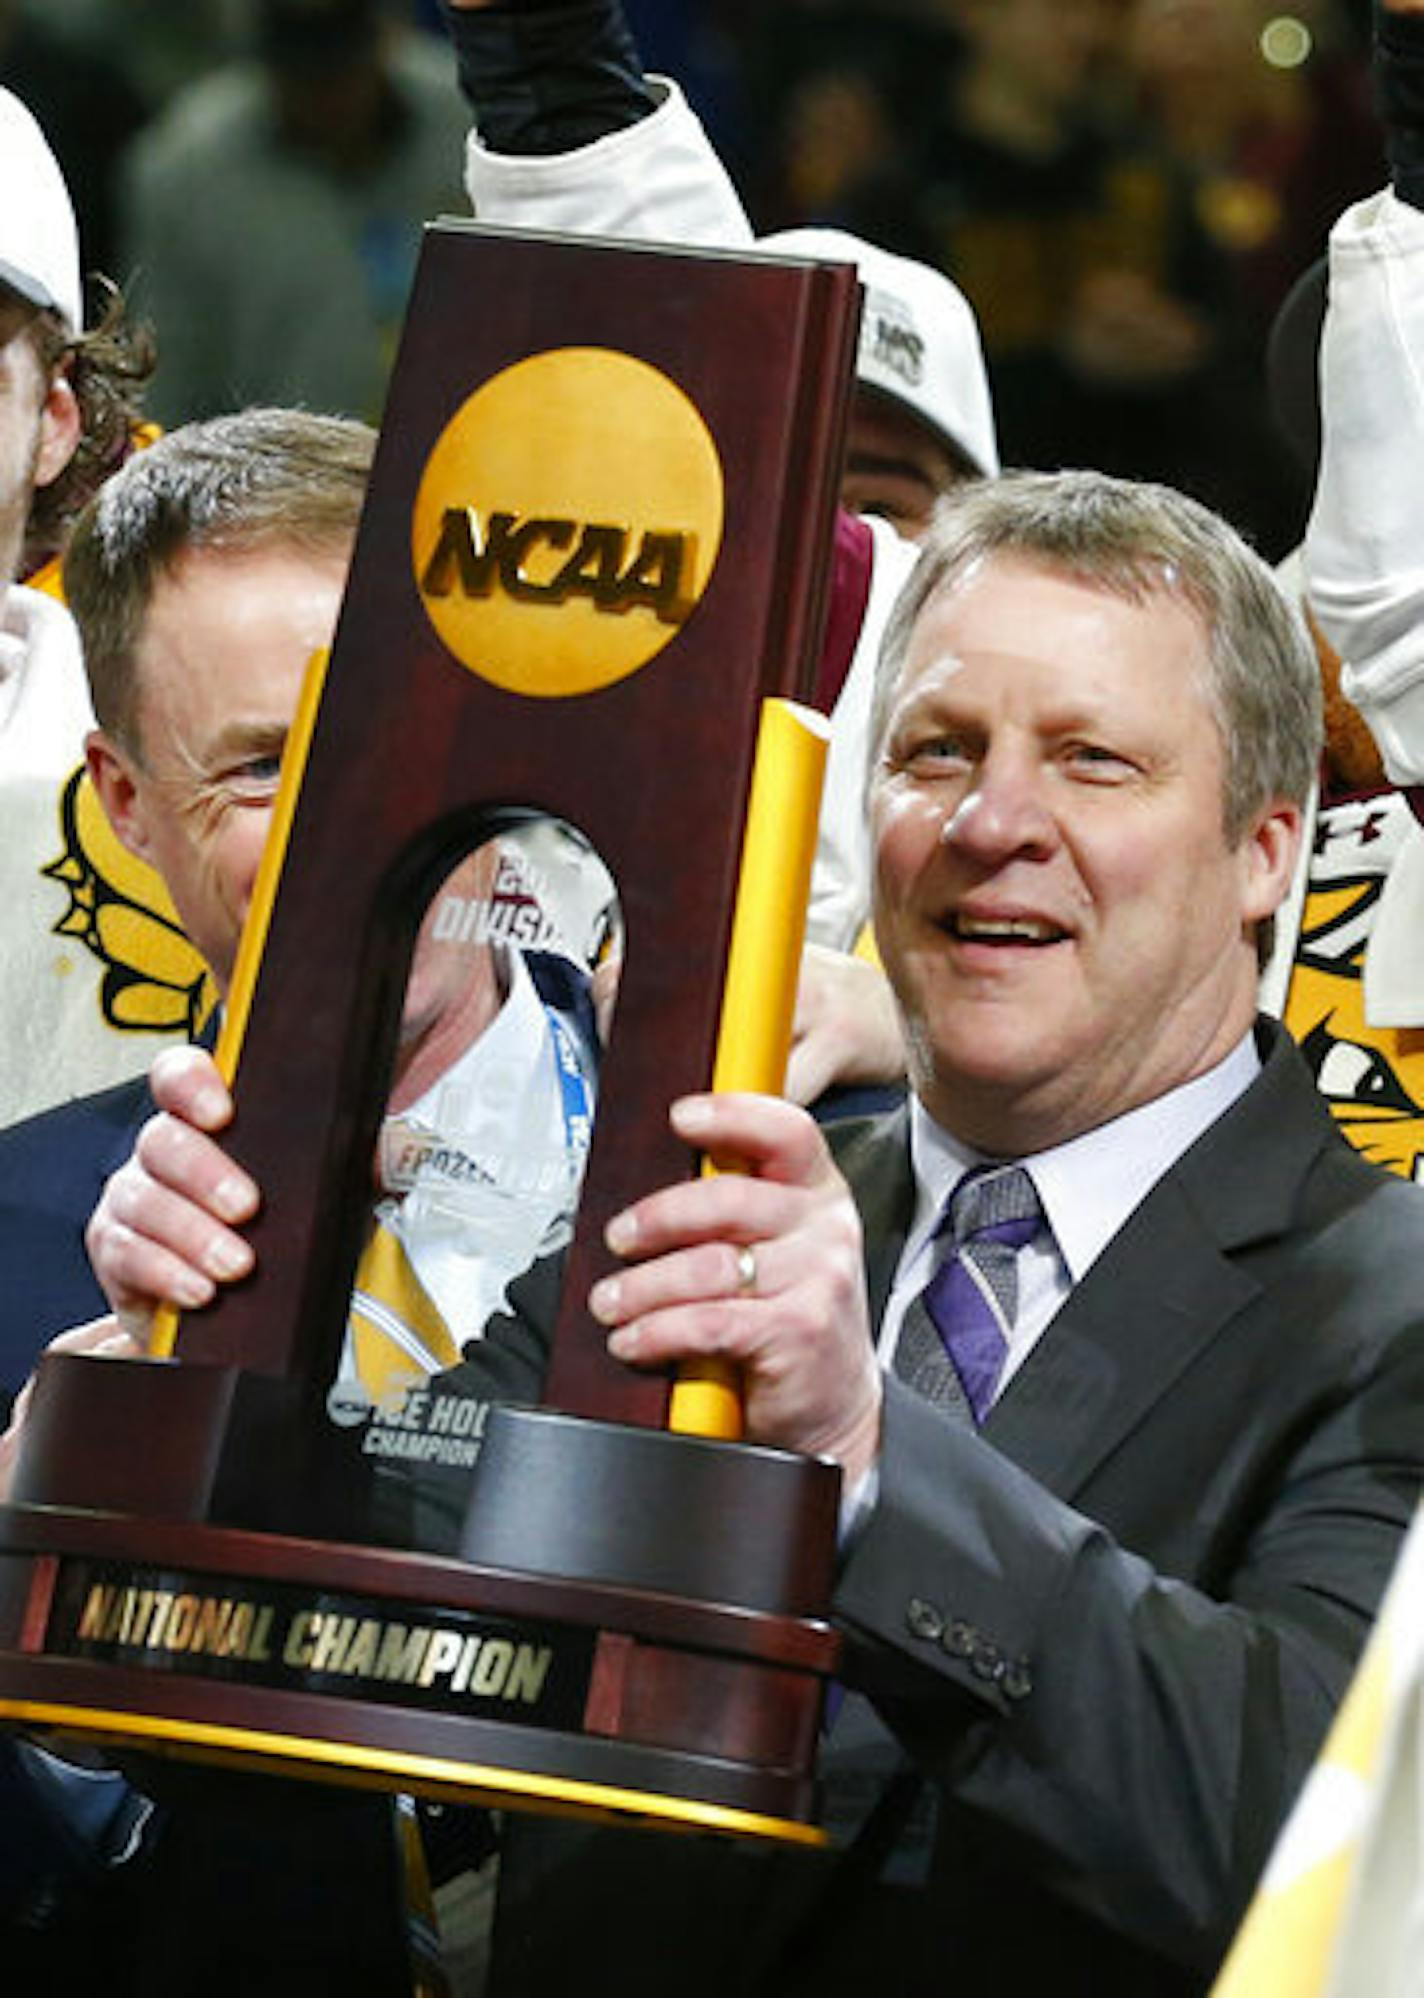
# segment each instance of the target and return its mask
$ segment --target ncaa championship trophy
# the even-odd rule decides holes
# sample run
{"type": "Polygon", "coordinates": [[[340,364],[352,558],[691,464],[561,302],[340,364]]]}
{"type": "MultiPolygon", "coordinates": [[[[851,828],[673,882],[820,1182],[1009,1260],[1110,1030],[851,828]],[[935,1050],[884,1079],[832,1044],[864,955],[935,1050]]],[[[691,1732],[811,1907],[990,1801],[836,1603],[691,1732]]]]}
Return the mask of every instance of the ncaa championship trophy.
{"type": "Polygon", "coordinates": [[[602,1230],[621,1206],[695,1168],[666,1122],[672,1097],[704,1086],[780,1088],[826,725],[798,705],[818,651],[859,295],[849,267],[594,243],[441,222],[427,233],[334,647],[309,673],[218,1050],[238,1100],[230,1149],[263,1189],[254,1274],[207,1309],[161,1324],[153,1361],[50,1355],[41,1362],[11,1504],[0,1512],[0,1719],[140,1750],[498,1803],[814,1844],[814,1744],[837,1643],[827,1621],[840,1476],[832,1465],[738,1442],[735,1382],[640,1376],[612,1361],[583,1301],[610,1261],[602,1230]],[[415,1553],[376,1526],[377,1424],[328,1420],[413,946],[427,901],[461,855],[533,812],[567,822],[589,838],[616,878],[628,941],[541,1407],[480,1406],[478,1448],[436,1394],[409,1393],[395,1416],[426,1464],[449,1457],[465,1504],[456,1555],[415,1553]]]}

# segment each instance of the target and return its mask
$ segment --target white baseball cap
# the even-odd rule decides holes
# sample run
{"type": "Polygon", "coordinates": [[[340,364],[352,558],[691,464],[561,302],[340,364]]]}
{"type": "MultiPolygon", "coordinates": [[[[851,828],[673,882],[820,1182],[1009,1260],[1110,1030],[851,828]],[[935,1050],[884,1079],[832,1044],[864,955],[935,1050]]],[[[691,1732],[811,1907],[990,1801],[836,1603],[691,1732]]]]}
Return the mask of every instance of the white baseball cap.
{"type": "Polygon", "coordinates": [[[892,253],[847,232],[824,228],[795,228],[759,238],[761,248],[792,255],[855,264],[865,290],[856,379],[905,408],[980,473],[992,476],[1000,467],[990,391],[976,318],[965,296],[948,277],[926,265],[892,253]]]}
{"type": "Polygon", "coordinates": [[[36,120],[17,97],[0,85],[0,282],[38,307],[56,310],[75,333],[82,329],[81,282],[77,227],[72,204],[57,162],[36,120]]]}

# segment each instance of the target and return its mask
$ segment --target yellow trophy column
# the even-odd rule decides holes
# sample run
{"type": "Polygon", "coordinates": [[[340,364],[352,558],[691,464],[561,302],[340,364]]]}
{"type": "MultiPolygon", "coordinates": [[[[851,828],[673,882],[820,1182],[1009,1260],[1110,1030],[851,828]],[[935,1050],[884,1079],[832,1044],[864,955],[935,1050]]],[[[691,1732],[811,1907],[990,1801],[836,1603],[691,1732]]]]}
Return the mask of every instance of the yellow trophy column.
{"type": "MultiPolygon", "coordinates": [[[[712,1085],[713,1091],[751,1091],[778,1095],[783,1087],[790,1045],[830,726],[827,717],[783,698],[764,702],[751,786],[712,1085]]],[[[718,1360],[683,1363],[672,1393],[668,1426],[673,1432],[732,1440],[742,1434],[742,1403],[735,1369],[718,1360]]],[[[728,1162],[703,1161],[705,1173],[736,1168],[728,1162]]]]}

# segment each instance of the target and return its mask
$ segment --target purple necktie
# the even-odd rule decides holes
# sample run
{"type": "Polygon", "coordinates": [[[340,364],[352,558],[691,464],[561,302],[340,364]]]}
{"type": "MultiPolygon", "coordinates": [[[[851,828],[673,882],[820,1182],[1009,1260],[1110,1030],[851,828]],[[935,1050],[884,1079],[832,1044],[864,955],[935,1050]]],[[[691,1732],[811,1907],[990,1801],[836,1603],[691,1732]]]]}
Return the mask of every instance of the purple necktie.
{"type": "Polygon", "coordinates": [[[941,1258],[922,1294],[910,1307],[896,1352],[895,1371],[936,1402],[948,1403],[956,1397],[944,1363],[946,1356],[976,1422],[981,1423],[991,1403],[1007,1354],[1007,1339],[1018,1309],[1017,1253],[1037,1232],[1044,1218],[1030,1175],[1019,1165],[977,1167],[962,1178],[951,1195],[936,1233],[941,1258]]]}

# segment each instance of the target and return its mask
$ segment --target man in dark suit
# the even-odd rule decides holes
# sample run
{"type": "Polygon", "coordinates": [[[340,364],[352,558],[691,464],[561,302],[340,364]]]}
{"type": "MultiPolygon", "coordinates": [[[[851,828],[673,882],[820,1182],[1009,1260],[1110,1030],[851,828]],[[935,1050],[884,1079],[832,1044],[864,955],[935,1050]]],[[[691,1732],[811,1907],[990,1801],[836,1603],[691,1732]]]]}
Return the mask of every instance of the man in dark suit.
{"type": "MultiPolygon", "coordinates": [[[[1264,569],[1226,526],[1180,496],[1082,474],[1020,475],[950,501],[897,611],[881,666],[870,789],[880,947],[906,1021],[913,1095],[904,1116],[823,1137],[798,1110],[767,1098],[690,1098],[671,1112],[690,1148],[745,1159],[750,1171],[663,1188],[609,1226],[621,1267],[590,1298],[617,1355],[641,1367],[712,1353],[741,1368],[751,1437],[836,1458],[845,1473],[844,1557],[835,1599],[855,1688],[828,1741],[834,1807],[860,1834],[830,1861],[524,1826],[510,1836],[497,1937],[498,1988],[526,1993],[606,1976],[621,1991],[848,1991],[874,1975],[906,1990],[953,1978],[1004,1992],[1197,1992],[1208,1981],[1349,1675],[1422,1483],[1424,1307],[1415,1290],[1424,1225],[1420,1193],[1365,1164],[1336,1135],[1289,1040],[1254,1017],[1257,958],[1290,875],[1319,738],[1318,681],[1308,641],[1264,569]]],[[[211,1271],[234,1238],[210,1209],[224,1166],[182,1077],[164,1096],[189,1122],[163,1122],[94,1228],[105,1285],[136,1338],[169,1254],[211,1271]]],[[[447,1384],[473,1394],[528,1386],[538,1373],[537,1324],[497,1325],[447,1384]]]]}
{"type": "MultiPolygon", "coordinates": [[[[311,652],[331,640],[365,494],[375,434],[364,425],[298,411],[255,410],[174,431],[115,475],[77,528],[66,571],[102,725],[87,740],[90,773],[119,838],[159,866],[183,921],[224,995],[265,840],[282,749],[311,652]]],[[[193,1934],[223,1960],[219,1989],[311,1988],[314,1961],[336,1988],[385,1992],[405,1959],[396,1821],[386,1799],[344,1800],[241,1781],[159,1786],[166,1802],[181,1800],[168,1823],[113,1777],[72,1773],[5,1739],[0,1750],[0,1944],[19,1977],[41,1963],[48,1990],[91,1989],[95,1957],[121,1956],[134,1991],[190,1990],[193,1934]],[[334,1925],[331,1911],[349,1892],[356,1906],[334,1925]]],[[[126,1160],[155,1104],[139,1079],[0,1130],[0,1392],[6,1407],[47,1339],[105,1309],[84,1249],[84,1227],[109,1175],[126,1160]]],[[[405,1113],[452,1071],[466,1092],[466,1122],[446,1125],[449,1139],[473,1144],[483,1030],[497,1020],[497,1082],[553,1068],[544,1051],[556,1015],[580,1061],[592,1065],[596,1039],[585,974],[554,954],[495,950],[483,934],[444,942],[433,923],[415,948],[390,1101],[405,1113]]],[[[462,890],[490,883],[494,867],[477,855],[459,863],[462,890]]]]}
{"type": "Polygon", "coordinates": [[[82,1225],[102,1192],[105,1181],[129,1157],[141,1126],[154,1109],[144,1079],[140,1078],[0,1130],[0,1264],[5,1270],[5,1298],[0,1310],[0,1404],[7,1410],[47,1339],[104,1311],[105,1303],[83,1250],[82,1225]]]}

